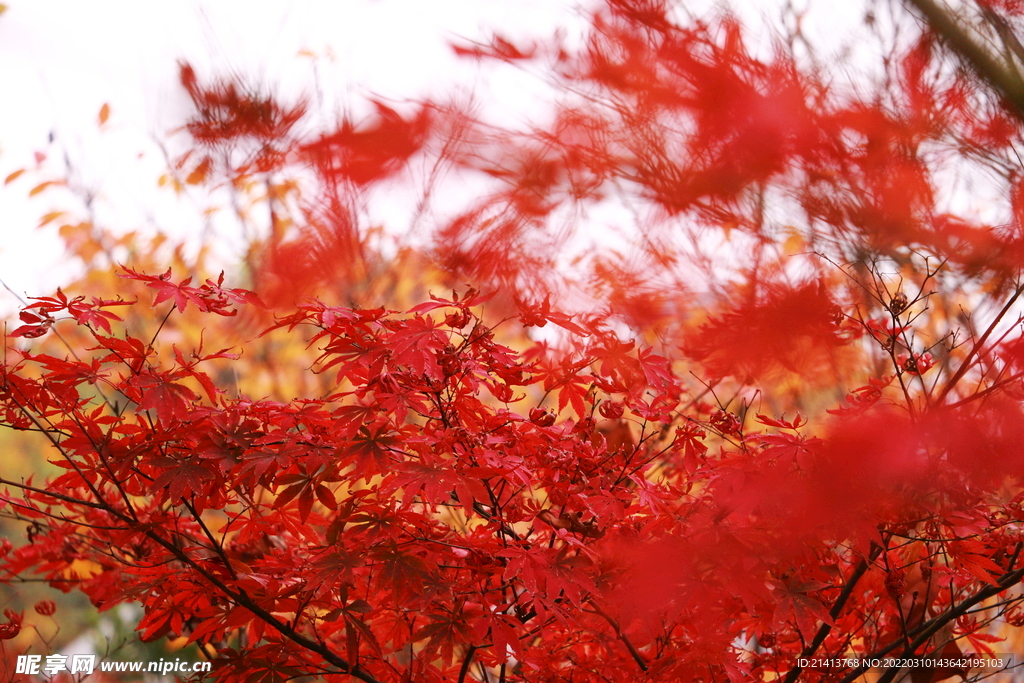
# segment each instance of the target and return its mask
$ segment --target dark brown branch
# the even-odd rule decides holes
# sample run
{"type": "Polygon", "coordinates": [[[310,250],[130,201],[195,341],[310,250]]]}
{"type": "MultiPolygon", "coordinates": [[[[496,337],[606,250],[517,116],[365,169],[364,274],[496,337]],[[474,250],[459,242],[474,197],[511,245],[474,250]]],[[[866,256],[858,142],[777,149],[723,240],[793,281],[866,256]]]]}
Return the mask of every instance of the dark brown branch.
{"type": "MultiPolygon", "coordinates": [[[[862,558],[858,562],[831,609],[829,615],[833,621],[839,617],[846,604],[852,595],[856,585],[866,572],[869,567],[869,558],[862,558]]],[[[801,654],[801,659],[811,658],[830,632],[832,627],[826,623],[822,623],[814,638],[804,649],[801,654]]],[[[802,667],[796,666],[786,676],[783,683],[794,683],[802,672],[802,667]]],[[[872,560],[882,548],[874,545],[872,552],[872,560]]]]}
{"type": "Polygon", "coordinates": [[[642,656],[628,638],[622,631],[617,621],[607,614],[591,599],[588,601],[594,612],[604,618],[612,628],[616,635],[624,644],[630,655],[642,671],[646,672],[650,669],[642,656]]]}
{"type": "Polygon", "coordinates": [[[466,677],[472,661],[474,653],[479,648],[474,645],[468,648],[461,666],[458,678],[456,683],[464,683],[466,677]]]}
{"type": "Polygon", "coordinates": [[[946,384],[938,397],[939,402],[943,401],[969,369],[973,363],[975,357],[980,355],[981,350],[1000,322],[1006,315],[1024,291],[1024,286],[1018,286],[1011,297],[1007,301],[989,326],[972,347],[967,356],[946,384]]]}
{"type": "Polygon", "coordinates": [[[960,58],[964,60],[978,76],[993,88],[1012,106],[1013,112],[1020,121],[1024,122],[1024,82],[1004,63],[994,58],[990,51],[981,45],[960,25],[951,9],[940,6],[932,0],[906,0],[918,10],[926,22],[960,58]]]}
{"type": "Polygon", "coordinates": [[[147,529],[144,533],[150,539],[162,546],[184,564],[195,570],[220,591],[237,604],[247,609],[287,638],[304,648],[320,655],[329,663],[337,667],[343,672],[366,683],[380,683],[373,675],[358,665],[351,664],[323,644],[307,638],[288,625],[282,622],[259,605],[243,591],[232,590],[217,577],[195,562],[182,550],[153,531],[147,529]]]}
{"type": "MultiPolygon", "coordinates": [[[[1024,580],[1024,567],[1004,574],[996,584],[988,586],[971,597],[966,599],[947,611],[926,622],[909,634],[916,638],[906,646],[898,657],[902,659],[909,657],[947,624],[969,612],[972,607],[1014,586],[1024,580]]],[[[877,659],[884,657],[904,643],[905,639],[901,638],[861,658],[865,660],[877,659]]],[[[867,669],[862,666],[853,670],[842,679],[839,683],[851,683],[861,677],[867,669]]],[[[900,670],[892,667],[876,683],[890,683],[900,670]]]]}
{"type": "MultiPolygon", "coordinates": [[[[299,645],[319,655],[342,671],[366,683],[380,683],[374,676],[359,666],[351,664],[324,645],[308,638],[299,633],[287,624],[283,623],[259,605],[243,591],[232,590],[217,577],[196,562],[180,548],[150,529],[144,529],[144,535],[163,547],[182,563],[196,571],[221,592],[237,604],[247,609],[287,638],[299,645]]],[[[97,494],[100,504],[93,507],[101,507],[116,518],[129,525],[135,525],[139,523],[113,507],[108,502],[97,494]]],[[[69,497],[50,491],[43,491],[44,494],[59,500],[69,497]]],[[[21,484],[9,482],[13,485],[23,488],[31,488],[21,484]]],[[[81,500],[70,499],[75,503],[83,504],[81,500]]]]}
{"type": "MultiPolygon", "coordinates": [[[[1024,567],[1015,571],[1005,574],[996,585],[988,586],[970,598],[964,600],[954,607],[930,621],[915,639],[905,647],[899,658],[904,658],[912,656],[918,648],[927,643],[942,627],[963,615],[973,606],[1018,584],[1024,577],[1024,567]]],[[[876,683],[890,683],[899,672],[899,668],[893,666],[876,683]]]]}
{"type": "Polygon", "coordinates": [[[70,505],[79,505],[87,507],[107,511],[106,505],[72,497],[50,490],[43,489],[14,481],[5,479],[0,476],[0,484],[11,486],[21,490],[33,492],[41,495],[61,501],[70,505]]]}

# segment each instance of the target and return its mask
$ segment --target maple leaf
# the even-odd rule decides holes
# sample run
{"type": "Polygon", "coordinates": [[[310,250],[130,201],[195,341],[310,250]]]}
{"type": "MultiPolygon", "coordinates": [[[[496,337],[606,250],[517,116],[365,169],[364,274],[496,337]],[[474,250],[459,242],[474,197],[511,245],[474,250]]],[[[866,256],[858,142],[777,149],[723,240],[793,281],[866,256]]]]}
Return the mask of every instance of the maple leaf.
{"type": "Polygon", "coordinates": [[[809,594],[827,588],[827,584],[817,581],[801,581],[795,578],[789,578],[783,581],[770,581],[779,598],[774,615],[775,630],[782,629],[787,621],[791,620],[803,635],[812,634],[817,630],[819,622],[835,627],[835,622],[820,601],[809,594]]]}
{"type": "Polygon", "coordinates": [[[252,448],[245,451],[241,458],[241,465],[240,474],[266,485],[276,478],[278,471],[287,469],[292,463],[297,455],[302,453],[301,448],[291,439],[285,438],[279,434],[269,434],[258,437],[253,441],[252,448]]]}
{"type": "Polygon", "coordinates": [[[368,477],[375,473],[387,472],[391,449],[397,448],[400,442],[387,425],[380,425],[374,430],[366,426],[360,427],[348,446],[341,449],[340,453],[344,457],[355,456],[357,469],[368,477]]]}
{"type": "Polygon", "coordinates": [[[474,500],[487,500],[487,493],[477,481],[468,479],[443,463],[411,462],[400,463],[393,468],[401,474],[391,480],[389,487],[393,490],[403,488],[403,502],[408,503],[419,494],[425,502],[437,504],[447,502],[458,487],[468,486],[475,489],[475,495],[470,497],[466,509],[470,511],[474,500]]]}
{"type": "Polygon", "coordinates": [[[191,412],[194,404],[199,398],[190,388],[174,382],[170,373],[146,374],[137,375],[129,379],[127,384],[140,393],[139,407],[143,410],[155,410],[159,419],[164,422],[168,422],[172,420],[185,420],[191,412]]]}
{"type": "Polygon", "coordinates": [[[205,491],[210,483],[215,482],[217,478],[210,470],[200,464],[184,462],[174,464],[159,475],[153,482],[154,488],[159,489],[167,487],[169,497],[173,502],[193,494],[205,491]]]}
{"type": "Polygon", "coordinates": [[[706,432],[697,425],[689,422],[676,429],[676,443],[682,452],[683,458],[682,464],[688,474],[694,474],[700,462],[709,448],[702,442],[706,437],[706,432]]]}
{"type": "Polygon", "coordinates": [[[377,113],[374,121],[358,125],[346,119],[337,130],[303,146],[301,151],[319,171],[329,178],[344,178],[358,184],[366,184],[394,174],[423,144],[429,120],[429,110],[425,106],[410,119],[405,119],[397,112],[380,101],[372,101],[377,113]]]}
{"type": "Polygon", "coordinates": [[[576,604],[580,604],[584,594],[596,590],[595,585],[584,571],[593,565],[586,557],[571,552],[571,546],[565,545],[560,548],[536,551],[511,548],[501,554],[510,558],[504,574],[506,579],[515,577],[523,581],[528,590],[536,596],[545,598],[553,605],[562,592],[576,604]]]}
{"type": "Polygon", "coordinates": [[[186,278],[176,285],[169,281],[172,275],[171,268],[159,276],[152,276],[137,272],[124,266],[121,277],[143,281],[150,287],[158,291],[154,300],[154,306],[168,300],[172,300],[176,308],[183,312],[190,302],[197,306],[202,310],[206,310],[205,305],[196,288],[188,286],[192,280],[191,276],[186,278]]]}
{"type": "Polygon", "coordinates": [[[112,312],[102,309],[113,306],[127,306],[134,305],[137,301],[111,300],[104,300],[93,297],[90,303],[86,303],[83,297],[79,297],[68,303],[67,311],[80,325],[90,325],[103,330],[109,334],[112,334],[111,321],[119,321],[123,319],[112,312]]]}
{"type": "Polygon", "coordinates": [[[778,458],[783,462],[787,462],[803,470],[809,469],[813,462],[813,457],[824,442],[820,439],[815,437],[808,438],[801,435],[791,434],[765,434],[754,437],[762,446],[762,454],[767,457],[778,458]]]}
{"type": "Polygon", "coordinates": [[[998,585],[1000,579],[1006,571],[993,561],[990,556],[991,552],[982,544],[976,541],[968,540],[950,542],[947,547],[955,568],[962,569],[981,581],[991,585],[998,585]]]}
{"type": "Polygon", "coordinates": [[[394,542],[373,548],[370,554],[372,559],[377,563],[378,571],[377,583],[382,589],[393,591],[396,596],[412,596],[421,595],[433,582],[430,566],[417,552],[410,552],[403,550],[394,542]]]}
{"type": "Polygon", "coordinates": [[[468,609],[463,605],[456,605],[452,611],[447,613],[432,613],[425,616],[431,621],[412,634],[412,640],[417,641],[428,639],[427,647],[436,652],[440,653],[442,659],[446,664],[450,664],[454,658],[456,646],[473,641],[474,631],[468,621],[481,615],[483,611],[478,608],[468,609]]]}
{"type": "Polygon", "coordinates": [[[145,346],[141,341],[133,337],[128,336],[124,339],[99,335],[93,336],[100,346],[95,347],[89,347],[88,350],[108,350],[109,354],[100,358],[101,363],[120,362],[126,364],[133,373],[140,373],[152,351],[145,346]]]}
{"type": "Polygon", "coordinates": [[[386,342],[393,353],[393,363],[409,366],[416,374],[426,374],[439,379],[441,375],[437,360],[437,354],[448,345],[448,339],[430,317],[417,316],[395,325],[385,325],[393,330],[386,342]]]}

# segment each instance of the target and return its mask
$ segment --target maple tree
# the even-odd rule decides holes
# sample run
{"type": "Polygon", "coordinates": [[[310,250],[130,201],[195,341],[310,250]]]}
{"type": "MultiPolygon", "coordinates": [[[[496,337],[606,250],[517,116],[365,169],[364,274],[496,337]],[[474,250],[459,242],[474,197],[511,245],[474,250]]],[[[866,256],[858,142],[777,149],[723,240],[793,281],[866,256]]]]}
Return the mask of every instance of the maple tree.
{"type": "MultiPolygon", "coordinates": [[[[662,3],[614,0],[594,13],[589,38],[575,50],[556,42],[518,47],[506,38],[454,48],[466,59],[546,64],[565,94],[548,126],[499,132],[457,109],[427,102],[404,115],[378,101],[374,118],[306,138],[292,131],[306,111],[233,81],[204,82],[185,64],[180,79],[197,112],[185,128],[195,145],[174,162],[167,181],[176,187],[220,184],[269,209],[267,231],[245,256],[251,287],[197,274],[108,258],[102,284],[31,300],[10,332],[0,392],[4,426],[43,438],[61,474],[43,483],[3,476],[3,514],[28,524],[27,542],[0,546],[5,577],[37,574],[64,590],[78,589],[101,609],[137,601],[140,638],[183,637],[216,662],[215,680],[540,681],[940,680],[991,676],[991,667],[929,664],[926,655],[957,659],[1018,651],[1024,619],[1024,419],[1024,339],[1021,334],[1022,166],[1014,150],[1023,118],[1019,2],[987,0],[954,13],[922,0],[913,40],[893,36],[879,83],[867,94],[844,90],[797,54],[798,29],[766,56],[754,56],[735,17],[683,22],[662,3]],[[434,245],[439,282],[473,282],[448,295],[384,304],[375,279],[390,267],[359,230],[356,201],[419,156],[494,179],[496,189],[439,226],[434,245]],[[591,208],[616,193],[648,211],[636,251],[582,255],[575,275],[563,276],[553,228],[560,210],[591,208]],[[982,175],[999,201],[1000,223],[953,210],[940,188],[950,167],[982,175]],[[292,380],[269,389],[257,379],[285,371],[272,358],[286,347],[292,380]],[[255,376],[226,385],[232,367],[255,376]],[[524,335],[557,328],[541,342],[524,335]]],[[[85,261],[98,255],[93,225],[64,231],[85,261]]],[[[0,639],[11,642],[31,617],[8,610],[0,639]]]]}

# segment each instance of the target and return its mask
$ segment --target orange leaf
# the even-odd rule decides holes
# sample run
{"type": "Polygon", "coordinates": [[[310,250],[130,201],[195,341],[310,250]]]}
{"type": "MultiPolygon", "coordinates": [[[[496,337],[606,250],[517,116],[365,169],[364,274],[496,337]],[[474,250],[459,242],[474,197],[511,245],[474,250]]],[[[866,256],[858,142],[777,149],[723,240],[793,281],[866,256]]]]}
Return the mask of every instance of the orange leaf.
{"type": "Polygon", "coordinates": [[[186,183],[193,185],[202,183],[206,178],[209,172],[211,164],[210,158],[206,157],[186,178],[186,183]]]}
{"type": "Polygon", "coordinates": [[[25,172],[25,169],[20,169],[13,172],[8,175],[5,179],[4,184],[7,185],[15,180],[25,172]]]}
{"type": "Polygon", "coordinates": [[[46,214],[41,217],[38,227],[42,227],[55,220],[65,215],[66,212],[62,211],[54,211],[46,214]]]}
{"type": "Polygon", "coordinates": [[[37,195],[43,191],[48,187],[54,185],[58,185],[63,184],[62,181],[48,181],[41,183],[30,190],[28,196],[31,197],[37,195]]]}
{"type": "Polygon", "coordinates": [[[100,126],[104,125],[107,121],[109,117],[110,113],[110,107],[108,103],[104,103],[100,109],[98,118],[100,126]]]}

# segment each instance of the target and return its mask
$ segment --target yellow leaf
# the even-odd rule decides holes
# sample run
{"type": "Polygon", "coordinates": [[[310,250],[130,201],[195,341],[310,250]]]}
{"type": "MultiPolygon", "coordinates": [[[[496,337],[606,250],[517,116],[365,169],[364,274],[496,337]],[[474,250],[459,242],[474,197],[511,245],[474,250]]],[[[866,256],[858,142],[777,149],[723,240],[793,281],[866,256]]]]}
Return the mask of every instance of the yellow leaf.
{"type": "Polygon", "coordinates": [[[0,14],[2,14],[7,11],[8,7],[5,3],[0,3],[0,14]]]}
{"type": "Polygon", "coordinates": [[[176,652],[189,645],[191,641],[188,636],[182,636],[175,638],[168,636],[165,644],[169,651],[176,652]]]}
{"type": "Polygon", "coordinates": [[[104,103],[101,108],[99,112],[99,122],[100,126],[104,125],[107,121],[109,117],[110,113],[110,107],[108,103],[104,103]]]}
{"type": "Polygon", "coordinates": [[[68,578],[90,579],[98,575],[103,572],[103,566],[91,560],[78,559],[74,559],[65,569],[63,573],[68,578]]]}
{"type": "Polygon", "coordinates": [[[785,240],[783,246],[783,253],[787,256],[791,256],[806,251],[806,246],[803,238],[799,233],[794,230],[785,240]]]}
{"type": "Polygon", "coordinates": [[[20,169],[13,172],[7,176],[4,182],[5,185],[9,184],[15,180],[25,172],[25,169],[20,169]]]}

